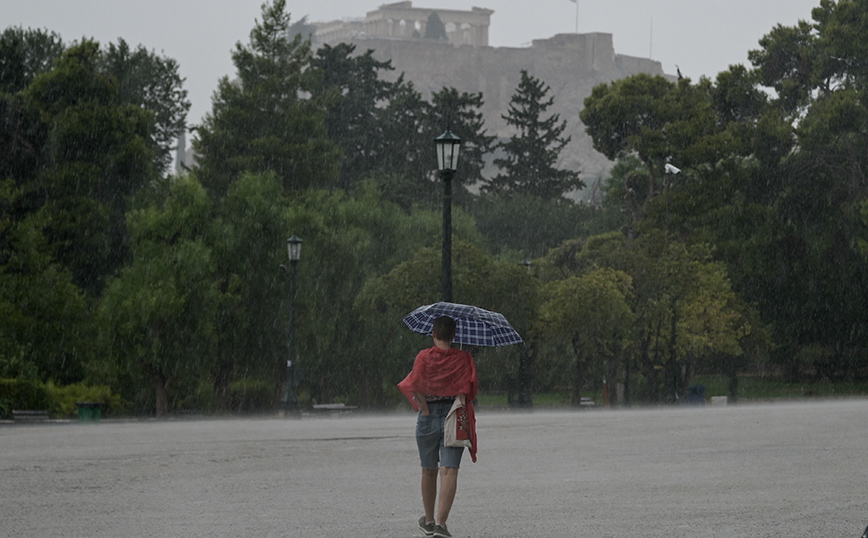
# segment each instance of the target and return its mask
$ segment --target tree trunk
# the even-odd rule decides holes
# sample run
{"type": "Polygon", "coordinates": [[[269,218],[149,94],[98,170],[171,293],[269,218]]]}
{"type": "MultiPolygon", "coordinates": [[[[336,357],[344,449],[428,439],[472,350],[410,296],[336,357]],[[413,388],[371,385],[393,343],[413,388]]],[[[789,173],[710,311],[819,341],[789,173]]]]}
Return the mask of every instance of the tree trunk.
{"type": "Polygon", "coordinates": [[[156,406],[155,412],[157,418],[164,418],[168,413],[168,394],[167,387],[168,381],[164,376],[155,373],[153,376],[155,390],[156,406]]]}
{"type": "Polygon", "coordinates": [[[729,393],[730,403],[734,404],[737,403],[739,382],[737,373],[736,356],[732,355],[729,362],[729,393]]]}
{"type": "Polygon", "coordinates": [[[214,377],[214,392],[219,406],[222,411],[231,411],[231,399],[229,387],[232,377],[232,367],[229,365],[221,365],[216,368],[216,373],[214,377]]]}
{"type": "Polygon", "coordinates": [[[677,298],[672,297],[672,313],[670,323],[669,356],[667,363],[667,369],[670,386],[667,396],[667,400],[672,404],[679,403],[680,384],[681,376],[679,370],[679,362],[677,359],[677,328],[678,316],[676,308],[677,298]]]}
{"type": "Polygon", "coordinates": [[[618,367],[622,359],[622,355],[623,355],[621,346],[616,344],[616,347],[614,351],[607,361],[607,368],[606,377],[604,381],[608,384],[609,406],[614,407],[613,400],[617,405],[617,397],[612,398],[613,394],[616,394],[615,389],[617,385],[618,373],[618,367]]]}
{"type": "Polygon", "coordinates": [[[584,360],[580,348],[579,342],[574,339],[573,342],[573,346],[574,354],[576,359],[575,363],[573,379],[571,406],[577,408],[581,407],[581,391],[585,383],[586,374],[584,360]]]}

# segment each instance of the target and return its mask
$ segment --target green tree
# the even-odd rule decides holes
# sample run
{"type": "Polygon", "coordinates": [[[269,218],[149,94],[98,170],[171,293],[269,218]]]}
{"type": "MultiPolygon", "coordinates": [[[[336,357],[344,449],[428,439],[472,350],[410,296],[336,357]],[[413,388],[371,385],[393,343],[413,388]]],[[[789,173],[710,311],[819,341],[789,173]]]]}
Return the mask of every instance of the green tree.
{"type": "MultiPolygon", "coordinates": [[[[364,361],[375,380],[372,384],[384,387],[397,399],[399,395],[394,387],[412,367],[412,361],[419,349],[430,346],[430,338],[410,332],[401,321],[402,317],[417,307],[439,301],[440,268],[440,246],[420,248],[411,257],[387,273],[367,281],[355,301],[355,310],[361,319],[360,334],[364,335],[366,345],[360,346],[359,359],[364,361]]],[[[495,259],[472,244],[461,240],[453,242],[454,290],[458,302],[475,305],[501,313],[527,338],[523,329],[530,326],[537,306],[537,288],[531,276],[520,266],[495,259]]],[[[516,345],[503,349],[477,349],[472,351],[480,368],[480,384],[497,390],[509,387],[518,374],[519,350],[516,345]]]]}
{"type": "Polygon", "coordinates": [[[570,239],[582,238],[592,235],[588,225],[592,217],[598,210],[593,207],[562,198],[544,199],[531,194],[509,193],[480,194],[468,208],[476,220],[479,231],[486,237],[488,248],[497,256],[514,258],[518,260],[542,257],[551,249],[570,239]]]}
{"type": "Polygon", "coordinates": [[[408,209],[414,204],[435,205],[440,199],[439,181],[435,181],[436,177],[436,167],[434,158],[433,139],[426,127],[428,105],[411,82],[405,82],[401,76],[395,91],[388,105],[383,108],[381,125],[389,127],[381,132],[382,136],[383,158],[381,169],[383,175],[377,178],[381,190],[386,198],[408,209]]]}
{"type": "Polygon", "coordinates": [[[119,97],[123,102],[138,106],[151,113],[150,139],[157,166],[161,173],[165,174],[169,168],[178,137],[186,131],[186,116],[191,105],[183,85],[184,80],[179,73],[179,66],[176,60],[166,57],[161,57],[140,45],[133,51],[123,39],[119,39],[117,44],[111,43],[103,54],[103,64],[102,71],[117,81],[119,97]]]}
{"type": "MultiPolygon", "coordinates": [[[[299,263],[299,319],[306,321],[299,333],[299,353],[308,360],[302,367],[302,389],[310,391],[311,398],[324,402],[352,396],[365,406],[381,406],[386,400],[390,383],[384,384],[378,373],[384,371],[380,361],[387,361],[381,347],[387,342],[382,330],[363,329],[358,318],[367,314],[353,308],[357,297],[369,281],[385,273],[414,255],[421,245],[430,245],[438,239],[441,222],[439,212],[415,207],[408,213],[386,200],[371,182],[365,182],[349,196],[339,192],[329,193],[320,191],[292,204],[292,230],[305,240],[304,260],[299,263]]],[[[462,211],[455,211],[454,235],[476,242],[480,241],[471,221],[462,211]]],[[[457,269],[460,263],[456,254],[454,263],[457,269]]]]}
{"type": "Polygon", "coordinates": [[[48,216],[45,233],[57,259],[71,270],[75,283],[92,293],[98,293],[105,277],[121,266],[126,254],[126,235],[123,220],[129,198],[156,177],[150,145],[150,122],[148,113],[138,107],[120,102],[116,82],[99,71],[100,54],[96,42],[87,41],[66,51],[54,70],[37,77],[25,91],[23,96],[47,127],[51,159],[46,159],[36,179],[25,187],[25,194],[36,193],[44,204],[38,209],[48,216]]]}
{"type": "MultiPolygon", "coordinates": [[[[185,118],[190,106],[177,63],[173,58],[161,57],[139,45],[134,52],[123,39],[119,39],[117,45],[109,44],[108,48],[100,52],[99,72],[114,78],[118,86],[119,100],[142,108],[152,114],[151,136],[157,167],[162,173],[166,172],[177,137],[186,130],[185,118]]],[[[6,92],[12,95],[23,90],[33,82],[38,75],[51,71],[66,49],[59,35],[45,30],[23,29],[19,27],[9,27],[0,36],[0,93],[6,92]]]]}
{"type": "Polygon", "coordinates": [[[251,31],[249,46],[237,43],[231,57],[237,70],[237,79],[222,78],[213,98],[212,108],[199,127],[192,145],[197,153],[202,182],[211,190],[221,196],[225,195],[230,185],[245,171],[258,173],[271,171],[277,174],[286,191],[298,191],[310,187],[329,187],[335,185],[340,160],[338,148],[328,138],[325,125],[327,101],[305,97],[316,88],[316,71],[312,69],[310,44],[297,35],[291,40],[287,39],[290,16],[285,10],[285,0],[276,0],[270,4],[263,4],[262,18],[251,31]]]}
{"type": "Polygon", "coordinates": [[[606,268],[594,270],[586,274],[548,283],[542,291],[543,298],[537,330],[543,336],[566,341],[574,354],[571,379],[572,394],[571,405],[577,407],[581,405],[581,392],[587,383],[589,371],[598,360],[596,371],[611,372],[621,359],[622,351],[626,344],[633,318],[630,303],[632,280],[626,273],[606,268]]]}
{"type": "MultiPolygon", "coordinates": [[[[741,356],[743,340],[755,349],[763,330],[755,324],[751,309],[735,295],[723,264],[712,260],[706,247],[702,245],[689,246],[669,240],[660,231],[641,235],[630,247],[622,233],[614,232],[592,237],[581,243],[571,242],[551,251],[548,257],[535,266],[535,271],[554,291],[552,298],[563,292],[561,282],[585,276],[601,269],[622,272],[630,276],[630,293],[627,297],[630,313],[630,330],[623,333],[620,346],[613,339],[605,340],[605,346],[614,346],[620,353],[611,353],[598,342],[592,348],[582,347],[583,356],[601,356],[610,358],[606,364],[598,363],[594,371],[605,376],[610,383],[624,382],[627,403],[636,393],[646,402],[683,401],[691,379],[700,363],[710,365],[717,356],[741,356]]],[[[585,325],[595,327],[591,322],[574,324],[579,332],[585,325]]],[[[606,305],[583,307],[592,313],[606,305]]],[[[565,312],[573,317],[585,314],[565,312]]],[[[579,343],[588,345],[589,340],[585,339],[579,343]]]]}
{"type": "MultiPolygon", "coordinates": [[[[244,172],[231,186],[217,213],[215,225],[217,232],[212,237],[215,270],[222,296],[216,321],[217,343],[213,358],[211,383],[217,400],[224,410],[232,406],[231,383],[241,379],[260,380],[270,386],[270,401],[276,405],[285,379],[287,314],[289,293],[288,281],[278,267],[287,263],[285,243],[288,236],[296,232],[289,217],[289,203],[280,181],[274,173],[253,174],[244,172]]],[[[309,261],[307,247],[302,267],[309,261]]],[[[303,236],[309,244],[311,238],[303,236]]]]}
{"type": "Polygon", "coordinates": [[[169,193],[161,204],[131,212],[128,218],[132,245],[132,262],[110,281],[102,297],[99,311],[102,347],[106,350],[109,365],[103,368],[105,375],[114,377],[113,384],[125,388],[125,396],[139,406],[153,406],[158,417],[163,417],[195,388],[205,365],[211,366],[217,342],[216,316],[221,294],[216,285],[214,254],[201,237],[211,223],[212,208],[204,189],[192,178],[184,178],[171,185],[169,193]],[[137,388],[150,384],[150,396],[139,393],[137,388]]]}
{"type": "Polygon", "coordinates": [[[355,45],[343,43],[333,46],[326,44],[317,50],[311,66],[320,74],[313,96],[330,101],[326,119],[327,134],[342,150],[340,170],[340,185],[345,189],[355,186],[359,181],[373,177],[383,169],[383,162],[386,158],[382,142],[393,127],[391,118],[384,113],[384,108],[390,104],[402,82],[388,82],[380,78],[380,72],[393,70],[390,61],[380,62],[373,57],[373,49],[354,57],[355,45]]]}
{"type": "Polygon", "coordinates": [[[642,188],[642,196],[637,202],[642,208],[664,189],[665,164],[672,163],[683,169],[718,160],[730,155],[728,137],[720,135],[722,123],[714,113],[711,96],[712,84],[704,78],[695,86],[686,77],[676,83],[659,76],[640,74],[606,84],[596,86],[585,100],[580,116],[594,142],[594,147],[609,158],[615,160],[635,154],[647,169],[647,185],[642,188]]]}
{"type": "Polygon", "coordinates": [[[57,33],[38,29],[26,29],[19,27],[7,27],[0,36],[0,93],[14,94],[24,89],[31,84],[37,75],[51,70],[55,61],[59,59],[65,48],[60,37],[57,33]]]}
{"type": "MultiPolygon", "coordinates": [[[[482,94],[461,92],[451,87],[444,87],[440,91],[433,93],[427,119],[427,136],[432,140],[449,129],[463,140],[460,156],[460,172],[454,177],[459,185],[477,185],[485,181],[483,170],[486,165],[485,158],[493,149],[495,137],[487,134],[481,109],[484,103],[482,94]]],[[[429,150],[431,169],[436,169],[435,152],[429,150]]]]}
{"type": "Polygon", "coordinates": [[[50,246],[42,232],[44,224],[41,214],[31,214],[21,220],[12,220],[13,210],[21,193],[10,180],[0,181],[0,317],[3,321],[0,331],[0,377],[14,377],[21,376],[64,383],[80,381],[84,373],[82,365],[94,355],[92,322],[88,299],[72,282],[70,271],[52,259],[50,246]]]}
{"type": "Polygon", "coordinates": [[[488,182],[482,189],[487,192],[515,192],[535,195],[545,199],[557,197],[584,186],[577,171],[556,169],[556,162],[561,152],[569,142],[570,138],[562,136],[566,126],[566,120],[561,121],[558,113],[544,118],[547,110],[554,103],[554,97],[548,97],[550,88],[541,81],[522,70],[520,83],[510,102],[508,113],[502,117],[519,132],[497,146],[506,154],[494,162],[503,171],[488,182]]]}
{"type": "Polygon", "coordinates": [[[757,127],[765,137],[756,139],[758,168],[746,178],[751,182],[740,191],[748,196],[733,211],[754,227],[740,238],[744,247],[742,293],[756,302],[764,318],[772,322],[778,346],[777,358],[793,376],[815,376],[831,378],[856,375],[863,366],[866,332],[863,320],[866,288],[852,283],[862,282],[866,273],[865,261],[855,246],[866,233],[857,209],[866,195],[864,171],[868,165],[865,96],[866,74],[861,35],[868,6],[864,1],[822,2],[812,13],[813,22],[803,21],[793,27],[777,26],[760,41],[761,48],[749,53],[760,84],[776,91],[757,127]],[[744,202],[762,202],[759,207],[744,202]]]}
{"type": "MultiPolygon", "coordinates": [[[[124,264],[130,249],[123,217],[137,193],[157,179],[153,114],[121,93],[119,79],[107,71],[105,54],[95,42],[87,40],[66,49],[56,33],[8,28],[0,37],[0,139],[5,150],[0,153],[0,175],[3,179],[3,224],[0,228],[0,261],[4,308],[10,323],[2,338],[4,359],[25,361],[41,380],[69,383],[79,382],[93,371],[89,366],[96,354],[93,304],[108,277],[124,264]]],[[[124,70],[118,61],[114,64],[120,74],[129,77],[139,74],[140,65],[129,65],[124,70]]],[[[152,99],[144,107],[165,104],[152,99]]],[[[142,77],[138,79],[143,87],[150,83],[142,77]]]]}

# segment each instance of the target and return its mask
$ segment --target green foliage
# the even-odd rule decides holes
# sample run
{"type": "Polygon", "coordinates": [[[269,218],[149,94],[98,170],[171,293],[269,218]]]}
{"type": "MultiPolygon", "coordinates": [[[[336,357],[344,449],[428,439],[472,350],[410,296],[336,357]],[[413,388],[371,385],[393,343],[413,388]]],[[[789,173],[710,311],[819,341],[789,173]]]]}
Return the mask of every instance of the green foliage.
{"type": "Polygon", "coordinates": [[[154,388],[154,403],[159,417],[168,411],[170,386],[192,380],[214,352],[216,341],[215,317],[221,296],[214,279],[214,258],[211,250],[200,237],[210,220],[210,204],[202,187],[192,179],[183,179],[173,184],[164,202],[159,206],[134,211],[128,216],[133,255],[132,263],[111,280],[103,295],[100,307],[101,340],[112,361],[119,366],[118,371],[130,375],[139,383],[150,383],[154,388]],[[192,337],[195,347],[187,344],[192,337]]]}
{"type": "Polygon", "coordinates": [[[64,383],[81,378],[83,363],[89,358],[93,348],[92,344],[93,326],[88,301],[72,281],[70,272],[52,260],[50,246],[42,232],[44,221],[38,214],[30,215],[17,223],[12,220],[13,211],[5,211],[19,204],[22,194],[9,180],[0,183],[0,229],[0,316],[3,320],[3,328],[0,332],[0,376],[20,376],[32,379],[52,378],[64,383]]]}
{"type": "Polygon", "coordinates": [[[666,98],[669,94],[675,91],[676,85],[661,76],[638,75],[594,87],[586,101],[580,117],[594,141],[594,148],[613,160],[635,152],[643,162],[664,160],[670,153],[664,144],[659,132],[672,115],[671,104],[666,98]]]}
{"type": "Polygon", "coordinates": [[[26,88],[39,74],[49,71],[55,62],[61,55],[64,49],[61,38],[57,33],[39,29],[26,29],[19,27],[7,27],[0,36],[0,93],[14,94],[26,88]]]}
{"type": "Polygon", "coordinates": [[[591,206],[562,198],[544,199],[532,194],[502,192],[479,196],[468,208],[476,219],[478,229],[486,238],[491,250],[496,254],[503,255],[511,251],[517,253],[517,261],[543,256],[550,249],[569,239],[589,236],[588,223],[598,210],[591,206]]]}
{"type": "Polygon", "coordinates": [[[607,379],[626,379],[628,398],[638,395],[645,401],[681,400],[701,358],[742,354],[744,342],[749,342],[752,350],[762,346],[762,327],[750,324],[755,323],[751,308],[739,301],[728,280],[725,267],[710,260],[707,249],[700,245],[690,247],[666,240],[658,233],[645,233],[629,245],[620,232],[589,237],[584,243],[570,242],[552,250],[547,258],[535,266],[538,275],[547,281],[548,298],[541,311],[539,331],[550,338],[561,339],[570,346],[575,357],[573,389],[576,404],[589,372],[607,379]],[[612,271],[628,279],[629,285],[618,300],[615,296],[596,298],[592,293],[602,293],[607,287],[601,279],[612,271]],[[600,310],[621,304],[622,323],[616,323],[609,312],[600,310]],[[599,323],[608,331],[618,331],[618,335],[600,332],[599,323]],[[637,380],[641,381],[633,395],[629,392],[637,380]],[[589,357],[600,358],[597,362],[589,361],[589,357]]]}
{"type": "Polygon", "coordinates": [[[124,410],[124,404],[120,396],[112,392],[109,386],[102,385],[92,386],[79,383],[60,386],[56,386],[52,383],[47,383],[44,387],[51,403],[50,407],[51,415],[55,417],[72,417],[77,416],[78,410],[77,402],[98,402],[103,404],[103,412],[111,413],[124,410]]]}
{"type": "Polygon", "coordinates": [[[628,302],[632,293],[632,279],[627,273],[606,268],[601,268],[582,275],[548,283],[541,293],[544,297],[536,330],[543,336],[564,341],[571,347],[575,359],[572,370],[572,405],[577,406],[581,404],[581,391],[585,385],[589,369],[594,361],[611,362],[619,361],[634,317],[628,302]]]}
{"type": "MultiPolygon", "coordinates": [[[[485,96],[444,88],[426,100],[403,76],[388,82],[391,65],[344,44],[311,50],[304,19],[291,26],[284,0],[265,4],[248,42],[232,51],[238,78],[220,80],[212,107],[194,142],[201,166],[182,179],[161,177],[188,106],[176,62],[120,40],[103,51],[90,39],[66,48],[55,33],[9,28],[0,37],[0,341],[0,376],[13,378],[23,404],[41,389],[69,415],[76,400],[110,399],[112,410],[268,411],[274,409],[285,383],[291,289],[284,244],[293,233],[304,239],[304,254],[297,266],[296,362],[302,402],[345,402],[380,408],[402,401],[395,387],[429,339],[409,332],[399,319],[415,307],[438,300],[440,284],[441,183],[436,176],[431,140],[448,127],[466,141],[457,183],[484,187],[479,196],[462,187],[455,194],[453,267],[456,300],[503,312],[528,341],[521,372],[517,348],[475,350],[483,388],[510,393],[519,376],[552,393],[599,392],[602,381],[624,384],[628,400],[677,402],[701,372],[725,372],[731,381],[742,370],[767,360],[794,381],[840,380],[867,376],[868,232],[868,92],[864,33],[868,2],[822,0],[811,21],[773,29],[750,56],[754,69],[734,65],[711,82],[640,75],[599,85],[586,101],[580,116],[599,151],[618,161],[594,205],[572,204],[561,195],[580,184],[576,173],[553,168],[566,141],[562,119],[545,115],[554,98],[543,83],[524,72],[505,118],[518,134],[500,143],[499,174],[486,184],[482,171],[493,150],[480,113],[485,96]],[[666,163],[680,167],[681,174],[666,173],[666,163]]],[[[12,405],[8,389],[0,402],[7,415],[12,405]]]]}
{"type": "Polygon", "coordinates": [[[193,142],[202,182],[217,195],[224,196],[232,183],[245,171],[256,173],[275,172],[286,191],[299,191],[310,187],[323,188],[333,186],[338,173],[339,150],[328,137],[325,124],[327,100],[321,97],[306,98],[316,87],[317,70],[310,69],[312,55],[309,42],[296,35],[291,41],[286,37],[290,19],[284,0],[276,0],[270,4],[263,4],[262,18],[251,31],[249,45],[237,44],[231,56],[237,71],[237,80],[231,80],[228,76],[221,79],[213,99],[212,111],[207,114],[193,142]]]}
{"type": "Polygon", "coordinates": [[[383,169],[383,160],[387,159],[382,142],[388,131],[390,118],[384,109],[390,104],[398,89],[401,82],[388,82],[380,78],[380,73],[394,70],[390,62],[380,62],[373,58],[373,49],[354,57],[355,45],[343,43],[333,46],[326,44],[319,48],[311,62],[311,67],[319,75],[313,95],[321,99],[329,99],[329,104],[325,121],[328,137],[341,148],[340,185],[347,190],[360,181],[372,177],[383,169]]]}
{"type": "Polygon", "coordinates": [[[150,112],[150,143],[157,169],[164,175],[169,168],[178,137],[186,132],[186,116],[191,105],[187,97],[187,91],[183,89],[183,79],[179,73],[179,66],[176,60],[159,56],[153,51],[149,51],[140,45],[133,51],[123,39],[119,39],[117,45],[111,43],[103,54],[103,63],[102,70],[117,81],[119,97],[122,101],[139,107],[150,112]]]}
{"type": "MultiPolygon", "coordinates": [[[[151,114],[150,142],[156,168],[163,173],[167,170],[176,139],[185,129],[185,118],[190,106],[176,60],[165,57],[161,57],[139,45],[133,52],[123,39],[119,39],[117,45],[111,43],[106,50],[100,51],[97,68],[103,75],[114,79],[118,89],[119,101],[141,108],[151,114]]],[[[23,91],[34,82],[37,76],[51,71],[67,50],[58,34],[39,29],[23,29],[19,27],[8,27],[0,36],[0,94],[5,92],[12,95],[23,91]]]]}
{"type": "MultiPolygon", "coordinates": [[[[814,22],[801,22],[792,28],[777,26],[759,42],[762,48],[749,54],[755,70],[736,66],[718,76],[716,83],[704,80],[695,85],[684,79],[674,83],[645,76],[633,77],[596,88],[581,115],[598,148],[611,157],[635,154],[645,165],[645,173],[625,176],[623,211],[630,216],[628,242],[659,230],[681,243],[711,245],[714,258],[726,264],[726,274],[739,298],[726,302],[755,304],[755,315],[739,306],[745,321],[735,324],[751,335],[771,334],[758,338],[773,343],[771,357],[793,375],[840,379],[861,374],[866,360],[865,329],[861,321],[866,289],[857,283],[866,279],[866,260],[859,246],[867,230],[858,209],[866,195],[865,183],[866,150],[865,73],[860,34],[868,7],[863,1],[823,2],[813,13],[814,22]],[[664,162],[674,162],[683,172],[676,176],[661,174],[664,162]],[[763,86],[773,89],[771,99],[765,95],[763,86]]],[[[733,354],[733,342],[717,341],[723,354],[733,354]]],[[[707,323],[698,334],[710,339],[715,330],[707,323]]],[[[616,204],[622,193],[612,190],[611,201],[616,204]]],[[[753,337],[741,336],[740,347],[753,337]]],[[[754,351],[769,346],[750,344],[754,351]]]]}
{"type": "Polygon", "coordinates": [[[24,92],[24,96],[48,128],[46,141],[50,141],[51,159],[46,160],[35,181],[27,185],[25,195],[40,196],[43,205],[39,208],[48,220],[44,232],[54,250],[54,256],[71,270],[74,282],[93,294],[99,294],[105,278],[121,265],[126,254],[123,218],[128,198],[156,176],[149,144],[149,115],[143,110],[128,104],[118,104],[119,95],[115,81],[98,70],[100,58],[97,44],[89,40],[66,51],[51,72],[40,75],[24,92]]]}
{"type": "Polygon", "coordinates": [[[12,410],[50,410],[51,400],[47,390],[37,381],[20,379],[8,379],[0,378],[0,413],[4,419],[11,418],[12,410]]]}
{"type": "MultiPolygon", "coordinates": [[[[382,112],[381,128],[378,132],[383,154],[381,165],[382,174],[388,175],[387,183],[382,181],[379,186],[386,197],[390,196],[391,182],[398,182],[400,192],[405,193],[413,201],[408,205],[401,204],[406,210],[415,203],[428,205],[435,204],[439,199],[439,182],[430,181],[436,169],[433,145],[433,137],[425,127],[428,107],[421,95],[411,82],[405,82],[402,74],[397,81],[396,90],[382,112]]],[[[389,198],[393,201],[401,203],[399,198],[389,198]]]]}
{"type": "Polygon", "coordinates": [[[238,412],[262,412],[272,410],[274,405],[274,384],[269,380],[249,378],[242,378],[229,384],[229,390],[231,402],[231,410],[238,412]]]}
{"type": "Polygon", "coordinates": [[[566,120],[561,121],[558,114],[544,117],[555,98],[547,96],[551,88],[522,69],[520,83],[510,102],[508,113],[502,118],[519,132],[497,146],[506,156],[494,160],[495,164],[503,171],[482,187],[486,192],[515,192],[525,194],[532,194],[544,199],[559,197],[584,186],[577,172],[557,169],[555,165],[561,152],[571,139],[562,135],[566,127],[566,120]]]}
{"type": "MultiPolygon", "coordinates": [[[[360,332],[364,337],[359,353],[360,367],[375,372],[376,385],[397,383],[412,367],[412,361],[419,349],[432,346],[430,338],[411,333],[401,321],[402,317],[419,306],[439,301],[440,284],[440,247],[420,249],[409,259],[382,276],[366,281],[353,306],[361,319],[360,332]]],[[[499,261],[468,243],[458,240],[453,242],[453,292],[457,302],[476,305],[504,314],[521,333],[525,332],[535,315],[537,289],[532,277],[520,266],[499,261]]],[[[474,352],[479,370],[481,384],[505,386],[507,377],[512,374],[518,358],[518,350],[514,346],[508,349],[478,350],[474,352]]]]}
{"type": "MultiPolygon", "coordinates": [[[[431,141],[449,129],[463,140],[460,155],[460,172],[455,175],[455,182],[460,185],[474,185],[485,181],[483,170],[486,165],[486,158],[493,150],[495,137],[488,135],[484,127],[484,120],[480,110],[484,103],[482,94],[459,93],[455,88],[446,87],[432,94],[427,121],[427,136],[431,141]]],[[[435,151],[426,152],[430,157],[431,169],[436,169],[435,151]]]]}
{"type": "Polygon", "coordinates": [[[728,138],[721,134],[721,124],[714,115],[711,84],[703,78],[698,85],[691,85],[689,79],[681,79],[676,83],[668,81],[664,77],[641,74],[597,86],[585,100],[585,107],[579,114],[593,140],[595,149],[613,160],[636,155],[646,168],[648,184],[640,190],[627,191],[633,199],[634,221],[642,218],[647,203],[666,188],[665,163],[673,162],[681,169],[697,163],[715,162],[724,155],[729,147],[728,138]]]}
{"type": "Polygon", "coordinates": [[[287,35],[289,39],[293,39],[299,34],[303,40],[310,40],[313,36],[316,30],[316,27],[308,21],[308,17],[307,15],[289,25],[287,35]]]}

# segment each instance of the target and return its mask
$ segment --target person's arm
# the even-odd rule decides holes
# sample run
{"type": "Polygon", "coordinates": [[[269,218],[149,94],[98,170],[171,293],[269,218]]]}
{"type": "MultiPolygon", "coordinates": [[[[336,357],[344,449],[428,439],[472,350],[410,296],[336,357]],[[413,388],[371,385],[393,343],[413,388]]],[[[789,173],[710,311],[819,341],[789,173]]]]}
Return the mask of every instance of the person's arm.
{"type": "Polygon", "coordinates": [[[419,404],[422,415],[430,415],[430,413],[425,395],[418,392],[414,392],[414,398],[419,404]]]}

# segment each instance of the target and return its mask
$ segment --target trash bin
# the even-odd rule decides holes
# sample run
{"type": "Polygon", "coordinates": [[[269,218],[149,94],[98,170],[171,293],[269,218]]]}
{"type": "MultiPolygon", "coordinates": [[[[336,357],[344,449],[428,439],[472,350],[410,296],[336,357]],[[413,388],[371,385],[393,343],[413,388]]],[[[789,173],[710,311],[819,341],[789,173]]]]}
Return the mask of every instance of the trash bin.
{"type": "Polygon", "coordinates": [[[689,386],[687,393],[687,403],[690,405],[705,405],[705,385],[696,385],[694,386],[689,386]]]}
{"type": "Polygon", "coordinates": [[[79,422],[99,422],[101,418],[102,402],[76,402],[78,410],[79,422]]]}

